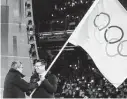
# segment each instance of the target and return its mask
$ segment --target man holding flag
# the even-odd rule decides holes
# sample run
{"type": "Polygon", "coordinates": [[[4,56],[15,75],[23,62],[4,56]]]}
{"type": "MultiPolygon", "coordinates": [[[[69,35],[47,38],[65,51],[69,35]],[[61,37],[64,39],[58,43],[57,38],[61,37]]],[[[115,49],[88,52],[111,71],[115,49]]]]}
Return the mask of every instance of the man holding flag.
{"type": "Polygon", "coordinates": [[[34,83],[40,80],[41,77],[42,84],[41,82],[40,86],[36,89],[34,89],[30,95],[30,97],[35,98],[53,98],[55,97],[54,94],[56,92],[57,88],[57,84],[58,80],[56,76],[49,71],[48,70],[48,75],[47,73],[45,77],[45,75],[47,67],[47,62],[45,60],[41,59],[38,60],[37,59],[34,65],[35,71],[33,75],[32,74],[30,82],[33,83],[34,83]],[[42,80],[42,78],[44,78],[43,81],[42,80]]]}
{"type": "Polygon", "coordinates": [[[70,37],[66,42],[54,59],[47,70],[46,71],[46,75],[49,70],[50,70],[54,63],[62,52],[68,43],[68,42],[73,44],[76,46],[80,46],[90,55],[97,67],[100,71],[110,83],[112,83],[116,88],[122,84],[123,82],[127,77],[127,52],[127,45],[126,47],[127,41],[127,27],[126,29],[127,23],[127,12],[123,6],[122,6],[118,0],[95,0],[95,1],[83,18],[70,37]]]}

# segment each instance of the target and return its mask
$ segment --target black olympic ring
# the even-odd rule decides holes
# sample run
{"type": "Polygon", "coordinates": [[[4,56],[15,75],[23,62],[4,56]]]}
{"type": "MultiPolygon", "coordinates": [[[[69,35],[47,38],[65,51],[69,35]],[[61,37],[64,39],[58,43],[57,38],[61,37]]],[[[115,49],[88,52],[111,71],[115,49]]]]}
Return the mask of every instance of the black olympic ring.
{"type": "MultiPolygon", "coordinates": [[[[105,49],[107,56],[111,57],[115,57],[115,56],[120,54],[118,53],[122,51],[123,47],[122,45],[122,47],[119,51],[119,52],[115,54],[113,55],[109,54],[107,49],[109,44],[107,41],[105,48],[105,49]]],[[[118,40],[118,38],[113,38],[108,41],[117,40],[118,40]]],[[[118,48],[118,47],[117,46],[117,48],[118,48]]]]}
{"type": "Polygon", "coordinates": [[[122,40],[121,39],[124,37],[124,33],[122,29],[123,28],[121,28],[118,26],[109,26],[111,27],[107,27],[109,28],[105,30],[104,39],[105,37],[106,42],[110,43],[108,44],[113,44],[118,42],[122,40]],[[121,35],[120,39],[117,40],[112,42],[108,40],[106,36],[107,32],[110,28],[117,28],[121,30],[122,35],[121,35]]]}
{"type": "Polygon", "coordinates": [[[98,27],[99,31],[103,30],[105,28],[109,25],[110,21],[110,17],[107,13],[101,12],[100,14],[96,15],[95,20],[94,18],[94,22],[93,22],[95,27],[98,27]],[[102,14],[105,15],[108,17],[109,21],[108,22],[103,28],[99,29],[98,25],[96,23],[96,18],[102,14]]]}
{"type": "Polygon", "coordinates": [[[127,42],[127,40],[124,40],[120,42],[117,48],[117,50],[120,56],[127,57],[127,55],[122,54],[119,48],[121,47],[119,46],[125,42],[127,42]]]}

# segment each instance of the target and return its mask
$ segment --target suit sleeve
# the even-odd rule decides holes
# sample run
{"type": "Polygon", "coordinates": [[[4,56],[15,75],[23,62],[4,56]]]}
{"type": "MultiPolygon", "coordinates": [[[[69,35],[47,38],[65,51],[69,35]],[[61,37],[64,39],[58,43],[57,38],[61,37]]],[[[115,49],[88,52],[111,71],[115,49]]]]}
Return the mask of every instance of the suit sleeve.
{"type": "Polygon", "coordinates": [[[58,80],[55,75],[50,76],[48,79],[46,79],[44,80],[40,87],[42,86],[43,87],[49,92],[52,93],[56,92],[57,88],[57,84],[58,80]]]}
{"type": "Polygon", "coordinates": [[[14,84],[18,87],[25,92],[33,89],[39,86],[38,85],[37,83],[28,83],[23,79],[19,78],[21,77],[15,76],[15,80],[13,81],[13,85],[14,84]]]}

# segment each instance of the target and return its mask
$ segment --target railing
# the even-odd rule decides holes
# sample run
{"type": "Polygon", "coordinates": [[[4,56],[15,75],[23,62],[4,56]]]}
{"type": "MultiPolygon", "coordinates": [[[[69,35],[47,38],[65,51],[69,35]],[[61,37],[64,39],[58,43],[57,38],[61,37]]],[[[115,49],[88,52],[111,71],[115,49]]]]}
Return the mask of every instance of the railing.
{"type": "Polygon", "coordinates": [[[48,32],[44,32],[38,33],[39,40],[40,40],[43,41],[41,40],[46,41],[64,41],[68,39],[71,34],[72,34],[73,30],[67,30],[65,31],[56,31],[48,32]]]}

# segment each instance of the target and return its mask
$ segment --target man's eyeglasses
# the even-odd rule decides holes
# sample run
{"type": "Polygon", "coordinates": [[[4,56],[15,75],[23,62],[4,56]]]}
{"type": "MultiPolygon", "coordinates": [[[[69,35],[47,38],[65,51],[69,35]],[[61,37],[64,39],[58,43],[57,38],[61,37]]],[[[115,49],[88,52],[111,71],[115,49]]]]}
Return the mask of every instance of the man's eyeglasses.
{"type": "Polygon", "coordinates": [[[35,65],[34,67],[36,68],[45,67],[45,65],[35,65]]]}

